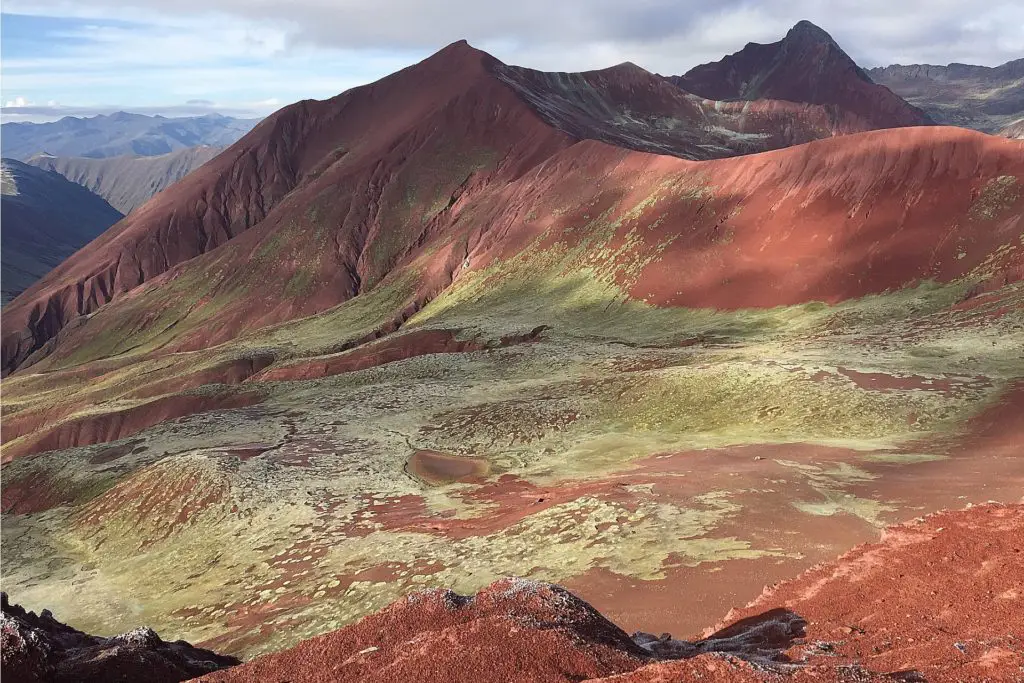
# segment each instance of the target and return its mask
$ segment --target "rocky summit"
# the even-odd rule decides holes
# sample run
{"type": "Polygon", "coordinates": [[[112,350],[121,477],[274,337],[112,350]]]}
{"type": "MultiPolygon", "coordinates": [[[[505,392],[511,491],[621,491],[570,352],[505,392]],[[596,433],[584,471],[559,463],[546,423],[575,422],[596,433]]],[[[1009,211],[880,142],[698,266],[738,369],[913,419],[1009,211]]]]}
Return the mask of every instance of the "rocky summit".
{"type": "MultiPolygon", "coordinates": [[[[1021,674],[1021,514],[1024,468],[1024,141],[949,124],[921,99],[910,103],[853,60],[828,32],[800,21],[776,43],[757,43],[677,77],[663,77],[631,62],[578,73],[515,67],[461,40],[374,83],[280,108],[223,150],[174,147],[169,156],[56,159],[54,150],[25,150],[132,210],[66,259],[53,258],[2,311],[0,459],[4,609],[3,676],[31,680],[394,681],[1012,681],[1021,674]]],[[[90,126],[89,140],[148,138],[152,120],[126,114],[57,128],[90,126]]],[[[57,174],[13,161],[23,174],[63,181],[57,174]]],[[[86,224],[73,220],[50,228],[68,236],[86,224]]],[[[215,117],[195,124],[222,132],[230,122],[215,117]]]]}

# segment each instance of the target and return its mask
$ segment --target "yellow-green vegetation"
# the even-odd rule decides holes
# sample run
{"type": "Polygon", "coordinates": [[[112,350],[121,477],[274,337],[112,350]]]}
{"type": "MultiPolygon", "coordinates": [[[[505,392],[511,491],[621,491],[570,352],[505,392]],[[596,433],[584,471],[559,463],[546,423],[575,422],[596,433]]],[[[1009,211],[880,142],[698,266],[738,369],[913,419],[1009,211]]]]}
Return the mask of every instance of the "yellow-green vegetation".
{"type": "Polygon", "coordinates": [[[415,268],[406,268],[381,283],[370,291],[316,315],[261,329],[233,341],[232,345],[255,349],[271,347],[278,351],[281,358],[313,356],[334,353],[355,341],[363,338],[393,321],[401,310],[411,303],[420,277],[415,268]]]}
{"type": "Polygon", "coordinates": [[[875,500],[862,498],[844,490],[844,486],[870,481],[879,475],[874,475],[848,463],[842,463],[828,468],[816,465],[783,460],[778,460],[779,464],[793,469],[808,480],[815,491],[821,495],[822,499],[813,501],[797,500],[792,503],[796,509],[812,515],[829,516],[844,513],[859,517],[876,526],[885,526],[884,514],[895,510],[896,506],[875,500]]]}
{"type": "MultiPolygon", "coordinates": [[[[582,251],[545,235],[518,257],[457,275],[454,284],[405,323],[397,334],[437,327],[492,342],[548,325],[537,341],[471,353],[424,355],[319,380],[258,384],[268,397],[257,407],[192,416],[144,431],[126,454],[106,461],[99,445],[45,454],[4,466],[4,481],[25,481],[35,472],[74,478],[74,502],[38,514],[4,516],[2,587],[32,609],[48,608],[78,627],[105,634],[147,623],[172,637],[214,641],[218,648],[251,656],[352,621],[417,587],[444,586],[468,593],[507,573],[562,582],[594,568],[640,581],[662,581],[683,567],[715,568],[726,562],[820,561],[807,548],[828,547],[833,529],[860,529],[867,541],[880,525],[930,506],[929,490],[894,490],[886,484],[908,472],[957,465],[941,449],[1020,377],[1024,292],[1017,284],[977,297],[969,311],[954,309],[976,282],[932,283],[846,302],[732,311],[657,308],[625,297],[623,275],[608,267],[608,257],[629,264],[627,234],[660,203],[651,196],[621,210],[595,210],[587,228],[594,237],[582,251]],[[419,448],[485,459],[490,467],[484,482],[425,486],[404,468],[419,448]],[[854,380],[855,373],[893,379],[881,389],[854,380]],[[793,537],[820,533],[797,547],[793,537]]],[[[420,277],[415,267],[393,274],[367,293],[315,316],[252,332],[221,348],[120,363],[93,377],[16,376],[5,384],[5,409],[54,406],[65,396],[107,398],[89,410],[108,411],[134,386],[189,373],[230,358],[269,353],[280,365],[339,352],[394,323],[415,299],[420,277]]],[[[711,192],[698,182],[662,192],[711,192]]],[[[997,497],[999,482],[965,495],[997,497]]]]}
{"type": "Polygon", "coordinates": [[[977,197],[972,204],[969,213],[970,217],[976,220],[990,220],[1001,217],[1019,198],[1021,189],[1021,180],[1015,176],[1005,175],[993,178],[986,183],[977,197]]]}
{"type": "Polygon", "coordinates": [[[446,140],[439,140],[419,148],[408,158],[380,196],[379,233],[369,247],[369,263],[366,284],[368,288],[375,286],[389,271],[396,261],[410,245],[417,243],[428,222],[447,207],[454,192],[475,173],[486,170],[495,162],[497,154],[494,150],[446,140]]]}

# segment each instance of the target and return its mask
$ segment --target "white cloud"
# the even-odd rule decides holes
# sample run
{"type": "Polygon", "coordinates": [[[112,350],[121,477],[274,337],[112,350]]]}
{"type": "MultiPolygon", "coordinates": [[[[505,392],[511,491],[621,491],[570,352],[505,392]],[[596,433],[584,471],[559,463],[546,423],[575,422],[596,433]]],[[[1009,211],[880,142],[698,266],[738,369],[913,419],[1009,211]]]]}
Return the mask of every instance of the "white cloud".
{"type": "Polygon", "coordinates": [[[1024,6],[1017,0],[990,0],[984,4],[966,0],[560,0],[433,0],[289,0],[91,0],[74,4],[63,0],[5,0],[5,10],[102,19],[159,20],[161,25],[183,27],[222,22],[241,33],[233,39],[226,33],[229,48],[237,51],[239,35],[252,37],[252,53],[273,54],[312,45],[320,48],[430,51],[462,37],[481,47],[501,47],[499,58],[541,68],[560,69],[564,63],[585,63],[589,69],[608,65],[588,62],[608,54],[645,54],[650,69],[678,73],[705,59],[741,48],[746,42],[778,39],[780,32],[800,19],[810,19],[832,33],[853,56],[884,63],[899,56],[909,61],[970,61],[993,64],[1019,57],[1024,40],[1024,6]]]}
{"type": "Polygon", "coordinates": [[[81,20],[52,38],[54,47],[36,54],[3,55],[3,87],[31,101],[57,100],[96,107],[112,100],[134,108],[199,99],[266,110],[306,97],[323,98],[376,79],[420,59],[451,41],[464,38],[506,62],[547,70],[572,71],[600,68],[628,60],[662,74],[676,74],[740,49],[746,42],[774,42],[799,19],[809,19],[826,29],[862,66],[914,62],[945,63],[956,61],[994,65],[1024,55],[1024,5],[1017,0],[990,0],[982,5],[964,0],[568,0],[548,0],[289,0],[11,0],[4,0],[4,11],[81,20]]]}

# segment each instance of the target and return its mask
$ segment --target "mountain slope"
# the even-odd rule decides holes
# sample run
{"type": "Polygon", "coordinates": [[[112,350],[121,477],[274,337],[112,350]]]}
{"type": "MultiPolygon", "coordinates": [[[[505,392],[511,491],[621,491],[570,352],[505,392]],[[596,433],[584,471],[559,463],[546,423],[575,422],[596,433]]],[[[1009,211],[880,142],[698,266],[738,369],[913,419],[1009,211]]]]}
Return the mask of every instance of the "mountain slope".
{"type": "Polygon", "coordinates": [[[87,633],[112,634],[143,624],[246,659],[337,629],[426,586],[470,594],[510,573],[563,583],[623,625],[690,634],[780,579],[874,537],[879,527],[951,505],[1020,498],[1024,392],[1019,343],[1024,297],[1024,144],[958,128],[926,126],[836,136],[828,106],[766,101],[764,136],[710,129],[720,107],[725,122],[747,122],[748,102],[706,103],[630,65],[586,74],[544,74],[513,69],[459,42],[416,66],[324,102],[301,102],[264,121],[242,140],[131,214],[4,310],[2,492],[4,585],[27,608],[48,607],[87,633]],[[791,118],[796,134],[826,138],[749,156],[735,154],[786,139],[768,124],[791,118]]]}
{"type": "MultiPolygon", "coordinates": [[[[447,190],[394,206],[395,190],[385,188],[380,210],[360,243],[359,223],[346,225],[349,203],[315,202],[326,192],[337,198],[342,174],[300,189],[268,214],[265,220],[220,248],[171,269],[126,298],[118,297],[62,336],[43,368],[132,349],[196,350],[231,339],[242,332],[319,311],[386,284],[407,283],[394,308],[377,311],[398,323],[455,281],[478,281],[484,292],[494,290],[488,267],[501,263],[516,264],[507,277],[543,288],[562,269],[591,268],[630,296],[656,305],[723,308],[768,307],[817,300],[838,301],[930,280],[945,282],[977,273],[1004,283],[1021,279],[1020,216],[1024,205],[1022,144],[951,127],[895,132],[880,131],[836,138],[751,157],[695,162],[632,152],[590,141],[564,148],[531,172],[499,183],[484,174],[447,190]],[[682,282],[674,275],[682,267],[688,275],[682,282]]],[[[33,317],[44,324],[54,304],[38,305],[33,317]]],[[[32,311],[21,306],[35,289],[10,307],[21,314],[32,311]]],[[[114,290],[107,284],[97,284],[97,296],[114,290]]]]}
{"type": "Polygon", "coordinates": [[[25,161],[37,154],[46,154],[59,157],[78,157],[101,158],[127,155],[144,156],[156,156],[199,145],[218,146],[230,145],[250,130],[259,121],[255,119],[236,119],[215,114],[193,117],[172,118],[118,112],[114,114],[85,118],[67,117],[52,123],[6,123],[1,125],[5,156],[25,161]]]}
{"type": "Polygon", "coordinates": [[[1003,137],[1014,139],[1024,139],[1024,117],[1011,123],[999,130],[997,134],[1003,137]]]}
{"type": "MultiPolygon", "coordinates": [[[[191,291],[216,300],[228,319],[207,329],[207,341],[224,340],[232,323],[252,328],[316,312],[373,289],[395,266],[444,234],[443,247],[430,265],[425,292],[443,287],[481,237],[450,227],[501,204],[509,182],[554,164],[553,155],[584,138],[607,140],[630,149],[671,151],[680,156],[727,156],[750,150],[750,137],[772,146],[786,145],[786,135],[807,138],[832,136],[838,131],[801,109],[762,103],[767,122],[774,116],[786,134],[730,132],[719,127],[701,105],[636,67],[627,66],[578,76],[588,89],[554,87],[565,78],[508,67],[461,41],[421,63],[371,85],[351,90],[328,101],[299,103],[268,118],[247,137],[147,205],[18,300],[8,313],[11,323],[3,339],[4,372],[13,370],[69,323],[180,264],[228,243],[216,256],[196,262],[189,270],[204,283],[191,291]],[[609,122],[598,114],[619,111],[627,101],[636,103],[634,117],[624,123],[609,122]],[[236,265],[259,262],[260,278],[236,265]],[[657,126],[658,118],[671,116],[679,123],[673,126],[657,126]],[[252,226],[259,226],[256,234],[237,239],[252,226]]],[[[164,313],[173,320],[200,300],[180,299],[164,313]]],[[[757,119],[738,104],[733,123],[757,119]]],[[[617,153],[609,148],[599,153],[610,164],[617,153]]],[[[537,193],[525,179],[523,196],[537,193]]],[[[188,325],[174,328],[186,336],[188,325]]]]}
{"type": "Polygon", "coordinates": [[[933,123],[925,113],[904,101],[884,87],[876,85],[835,42],[829,34],[808,21],[801,21],[792,28],[781,41],[770,44],[750,43],[740,51],[717,62],[697,66],[682,76],[669,77],[670,81],[687,91],[712,100],[738,100],[749,101],[770,99],[817,104],[847,112],[858,120],[865,129],[925,125],[933,123]]]}
{"type": "MultiPolygon", "coordinates": [[[[251,324],[284,319],[333,305],[377,284],[409,243],[424,239],[431,217],[487,179],[499,181],[513,178],[573,140],[542,123],[524,103],[489,72],[496,60],[460,42],[429,59],[372,85],[352,90],[330,100],[301,102],[266,119],[246,138],[137,211],[69,263],[61,274],[38,284],[11,309],[12,330],[27,322],[17,341],[5,335],[5,354],[23,357],[43,344],[75,317],[91,311],[175,265],[218,247],[258,223],[261,236],[234,245],[219,257],[249,259],[262,254],[264,283],[286,284],[300,265],[309,272],[301,291],[317,280],[323,283],[309,296],[271,303],[269,290],[247,295],[272,309],[251,324]],[[315,251],[305,263],[279,258],[278,245],[315,251]],[[39,305],[50,312],[39,318],[39,305]]],[[[232,288],[246,288],[253,270],[231,267],[232,288]]]]}
{"type": "Polygon", "coordinates": [[[870,69],[867,73],[873,81],[887,87],[905,99],[921,108],[938,123],[968,127],[988,133],[997,133],[1024,116],[1024,57],[996,67],[987,67],[953,63],[946,66],[926,65],[894,65],[870,69]]]}
{"type": "Polygon", "coordinates": [[[2,159],[3,188],[0,204],[2,271],[2,291],[4,304],[119,220],[123,216],[99,196],[53,172],[44,171],[11,159],[2,159]]]}
{"type": "Polygon", "coordinates": [[[121,156],[98,159],[85,157],[57,157],[49,155],[36,155],[27,160],[28,164],[48,170],[56,171],[71,181],[83,186],[106,200],[123,214],[128,214],[150,198],[219,154],[223,148],[202,145],[183,149],[158,156],[121,156]]]}
{"type": "Polygon", "coordinates": [[[664,79],[629,62],[611,68],[575,74],[541,72],[520,67],[501,65],[495,69],[496,76],[511,87],[551,125],[579,139],[594,139],[624,148],[697,160],[717,158],[776,149],[833,135],[858,132],[864,129],[858,122],[816,105],[769,100],[739,104],[704,100],[673,86],[664,79]]]}

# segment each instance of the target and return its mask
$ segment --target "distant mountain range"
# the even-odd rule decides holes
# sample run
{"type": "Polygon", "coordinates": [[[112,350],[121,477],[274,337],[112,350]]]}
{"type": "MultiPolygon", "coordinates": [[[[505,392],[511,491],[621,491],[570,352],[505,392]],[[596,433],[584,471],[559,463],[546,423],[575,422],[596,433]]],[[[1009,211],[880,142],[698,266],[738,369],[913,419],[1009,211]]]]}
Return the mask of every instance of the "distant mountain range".
{"type": "Polygon", "coordinates": [[[95,194],[57,173],[33,167],[15,160],[3,159],[0,163],[2,170],[2,194],[0,198],[0,266],[0,287],[4,304],[123,217],[121,213],[95,194]]]}
{"type": "Polygon", "coordinates": [[[67,117],[52,123],[7,123],[2,125],[4,189],[3,200],[3,300],[4,304],[55,266],[147,200],[208,161],[253,128],[258,119],[244,120],[213,114],[197,117],[169,118],[121,112],[88,118],[67,117]]]}
{"type": "Polygon", "coordinates": [[[955,63],[946,66],[926,65],[894,65],[871,69],[866,72],[874,82],[885,86],[904,99],[926,111],[936,123],[965,127],[1009,137],[1020,137],[1024,132],[1024,57],[993,68],[955,63]]]}
{"type": "Polygon", "coordinates": [[[119,112],[87,118],[65,117],[56,122],[39,124],[18,122],[0,125],[4,157],[25,161],[38,154],[66,157],[104,158],[124,155],[156,156],[199,145],[222,147],[232,144],[255,126],[260,119],[240,119],[214,114],[195,117],[171,118],[119,112]]]}
{"type": "Polygon", "coordinates": [[[127,214],[156,194],[219,154],[224,148],[203,145],[182,149],[160,156],[120,156],[97,159],[85,157],[59,157],[41,154],[29,158],[27,164],[59,173],[69,180],[85,187],[102,197],[120,212],[127,214]]]}

